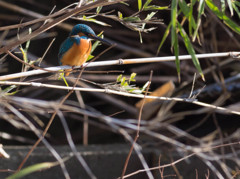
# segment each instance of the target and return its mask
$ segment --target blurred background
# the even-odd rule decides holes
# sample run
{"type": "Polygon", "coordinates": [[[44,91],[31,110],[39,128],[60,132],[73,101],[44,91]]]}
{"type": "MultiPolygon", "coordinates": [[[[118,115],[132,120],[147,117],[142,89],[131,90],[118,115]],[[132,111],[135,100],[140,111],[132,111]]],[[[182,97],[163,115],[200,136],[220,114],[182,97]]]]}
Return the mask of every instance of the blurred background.
{"type": "MultiPolygon", "coordinates": [[[[235,58],[229,57],[220,57],[199,59],[205,82],[201,77],[192,60],[182,60],[179,67],[173,62],[148,63],[85,68],[77,86],[83,87],[113,89],[124,92],[130,92],[117,80],[120,74],[128,80],[132,73],[136,73],[135,81],[130,82],[131,88],[142,88],[150,78],[150,71],[153,71],[149,92],[157,96],[187,98],[218,106],[225,107],[226,111],[197,105],[190,102],[177,102],[173,100],[167,101],[160,100],[146,101],[142,112],[141,125],[148,130],[167,137],[186,146],[199,147],[207,145],[219,145],[229,141],[239,141],[239,114],[230,114],[227,110],[240,112],[239,103],[240,92],[239,73],[239,61],[235,58]],[[178,75],[177,67],[180,72],[180,82],[178,75]]],[[[20,47],[26,50],[27,62],[38,66],[41,58],[40,68],[59,66],[57,57],[60,45],[67,37],[73,26],[80,23],[88,24],[98,35],[102,31],[105,39],[118,44],[95,60],[98,61],[153,57],[166,57],[175,55],[172,42],[172,29],[169,25],[172,21],[171,17],[173,9],[172,1],[140,1],[132,0],[97,8],[90,8],[70,18],[31,39],[27,50],[25,42],[11,51],[20,59],[24,59],[20,47]]],[[[60,109],[66,120],[75,144],[118,144],[126,143],[126,138],[104,120],[107,116],[125,122],[126,126],[121,126],[134,138],[136,130],[130,128],[130,124],[137,124],[141,104],[140,99],[124,96],[92,92],[73,92],[64,103],[68,107],[60,109]],[[81,114],[71,111],[70,107],[82,109],[95,115],[101,114],[106,117],[101,118],[81,114]],[[83,126],[87,119],[89,125],[83,126]]],[[[226,2],[216,0],[211,2],[219,9],[219,13],[212,10],[207,0],[202,15],[199,8],[202,1],[178,1],[177,19],[185,31],[196,54],[214,53],[238,51],[240,46],[239,7],[238,1],[232,1],[232,7],[226,2]],[[194,32],[198,26],[197,35],[193,42],[194,32]],[[220,19],[221,15],[230,19],[220,19]]],[[[29,25],[20,25],[63,10],[58,16],[53,17],[53,21],[74,9],[79,2],[70,0],[47,1],[25,0],[10,1],[0,1],[0,27],[5,27],[0,32],[0,46],[4,47],[26,36],[50,22],[51,20],[35,22],[29,25]],[[19,24],[14,29],[7,26],[19,24]]],[[[13,106],[33,124],[39,131],[43,130],[54,112],[54,108],[41,106],[37,102],[29,103],[23,103],[22,99],[32,99],[41,100],[46,103],[54,102],[56,105],[68,94],[67,90],[27,86],[13,86],[1,85],[2,103],[8,103],[13,106]],[[14,97],[23,97],[18,99],[13,100],[14,97]]],[[[15,114],[2,104],[0,119],[0,143],[4,145],[33,145],[38,138],[15,114]]],[[[46,135],[47,140],[53,145],[68,145],[65,132],[57,114],[46,135]]],[[[3,53],[0,57],[0,76],[33,69],[24,67],[20,62],[10,56],[3,53]]],[[[12,80],[12,81],[33,82],[66,86],[63,80],[59,80],[53,72],[46,74],[26,77],[12,80]]],[[[159,148],[169,150],[168,142],[145,133],[141,132],[138,142],[144,148],[159,148]]],[[[179,55],[189,55],[184,38],[177,27],[177,34],[179,55]]],[[[101,43],[91,54],[95,57],[109,47],[101,43]]],[[[78,75],[79,71],[65,78],[72,87],[78,75]]],[[[171,148],[179,147],[170,141],[171,148]]],[[[83,1],[82,6],[93,1],[83,1]]]]}

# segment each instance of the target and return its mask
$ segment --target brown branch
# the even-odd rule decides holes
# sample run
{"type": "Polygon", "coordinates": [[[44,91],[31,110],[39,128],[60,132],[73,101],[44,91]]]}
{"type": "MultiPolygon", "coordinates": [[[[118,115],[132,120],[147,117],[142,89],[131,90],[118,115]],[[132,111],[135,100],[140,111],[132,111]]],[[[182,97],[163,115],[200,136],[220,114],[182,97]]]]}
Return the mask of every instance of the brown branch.
{"type": "Polygon", "coordinates": [[[99,0],[95,2],[94,2],[79,8],[74,9],[69,12],[66,13],[66,14],[59,17],[36,30],[31,33],[32,34],[27,35],[20,39],[12,43],[1,48],[0,49],[0,54],[7,53],[8,50],[15,48],[19,45],[30,40],[31,39],[48,30],[59,24],[64,21],[73,16],[81,12],[98,7],[99,6],[104,6],[108,5],[115,4],[122,1],[127,1],[125,0],[117,0],[109,2],[106,0],[99,0]]]}
{"type": "Polygon", "coordinates": [[[138,121],[136,134],[134,140],[130,149],[124,165],[124,167],[121,175],[121,179],[123,179],[124,175],[125,175],[126,171],[131,155],[133,151],[134,146],[137,141],[137,140],[139,137],[140,128],[142,113],[143,108],[145,101],[145,97],[147,94],[150,86],[153,73],[153,71],[151,71],[150,74],[149,83],[145,92],[142,104],[139,112],[138,121]]]}

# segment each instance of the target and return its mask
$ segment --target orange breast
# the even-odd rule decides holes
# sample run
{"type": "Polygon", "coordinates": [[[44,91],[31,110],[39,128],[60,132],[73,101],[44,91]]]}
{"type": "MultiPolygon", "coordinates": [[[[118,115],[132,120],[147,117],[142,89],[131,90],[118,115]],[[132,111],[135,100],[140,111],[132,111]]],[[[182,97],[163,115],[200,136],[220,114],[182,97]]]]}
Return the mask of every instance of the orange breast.
{"type": "Polygon", "coordinates": [[[61,60],[62,64],[63,65],[76,66],[80,66],[84,63],[85,63],[91,51],[92,45],[91,46],[91,41],[86,39],[81,39],[79,45],[75,43],[73,45],[63,56],[61,60]]]}

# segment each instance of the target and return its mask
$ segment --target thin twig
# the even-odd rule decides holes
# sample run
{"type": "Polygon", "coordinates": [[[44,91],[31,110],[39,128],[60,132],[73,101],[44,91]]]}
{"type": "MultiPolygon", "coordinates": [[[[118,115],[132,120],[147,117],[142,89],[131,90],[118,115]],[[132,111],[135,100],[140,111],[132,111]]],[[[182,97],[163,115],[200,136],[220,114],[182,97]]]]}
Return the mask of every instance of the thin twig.
{"type": "Polygon", "coordinates": [[[64,128],[64,130],[66,134],[67,140],[71,149],[73,152],[73,153],[77,159],[83,167],[88,174],[91,179],[97,179],[96,177],[88,166],[84,159],[83,158],[77,150],[72,139],[69,127],[68,126],[66,120],[63,115],[61,111],[58,110],[57,112],[62,124],[64,128]]]}
{"type": "MultiPolygon", "coordinates": [[[[192,100],[187,98],[167,97],[147,96],[145,96],[146,99],[154,99],[168,101],[185,102],[190,103],[209,108],[216,110],[222,111],[226,113],[240,115],[240,112],[238,111],[231,110],[226,108],[210,104],[202,102],[196,100],[192,100]]],[[[118,91],[113,90],[109,89],[103,89],[87,88],[75,87],[74,90],[92,92],[100,92],[109,94],[113,94],[130,97],[139,98],[144,98],[144,96],[145,95],[140,94],[136,94],[118,91]]],[[[43,87],[59,89],[66,90],[72,90],[73,88],[74,87],[61,86],[57,85],[45,84],[33,82],[16,82],[0,81],[0,84],[7,85],[22,85],[39,87],[43,87]]]]}
{"type": "Polygon", "coordinates": [[[39,61],[38,66],[40,66],[42,61],[50,48],[55,40],[57,38],[53,38],[51,42],[50,43],[42,56],[39,61]]]}
{"type": "Polygon", "coordinates": [[[11,49],[15,48],[19,45],[30,40],[31,39],[48,30],[59,24],[64,21],[73,16],[81,12],[98,7],[98,6],[102,6],[106,5],[115,4],[126,0],[117,0],[109,2],[110,1],[104,0],[100,0],[93,2],[79,8],[74,9],[59,17],[43,26],[34,31],[30,34],[25,36],[18,40],[13,42],[12,43],[1,48],[0,49],[0,54],[5,53],[11,49]]]}
{"type": "MultiPolygon", "coordinates": [[[[125,175],[126,171],[131,155],[133,151],[134,145],[136,144],[137,140],[139,137],[140,128],[142,113],[143,107],[145,102],[145,98],[148,92],[150,86],[153,73],[153,71],[151,71],[149,81],[149,83],[145,92],[142,104],[140,108],[138,119],[137,129],[136,134],[134,140],[130,149],[124,165],[123,171],[122,172],[121,179],[123,179],[124,175],[125,175]]],[[[149,178],[153,178],[152,174],[147,172],[147,174],[149,178]]]]}
{"type": "MultiPolygon", "coordinates": [[[[6,107],[22,120],[23,120],[24,123],[28,125],[35,134],[40,138],[41,138],[41,134],[40,134],[35,126],[23,115],[16,109],[12,106],[11,105],[6,103],[6,107]]],[[[50,145],[46,139],[42,139],[42,141],[45,145],[50,151],[54,157],[58,160],[63,171],[63,175],[64,174],[66,179],[70,179],[70,177],[68,173],[65,165],[63,160],[62,159],[52,146],[50,145]]],[[[19,171],[18,169],[17,172],[19,171]]]]}
{"type": "MultiPolygon", "coordinates": [[[[164,62],[169,61],[175,61],[176,57],[174,56],[170,56],[168,57],[156,57],[146,58],[126,59],[112,60],[96,62],[86,63],[83,64],[83,67],[92,67],[107,66],[118,65],[129,64],[148,63],[164,62]]],[[[35,66],[30,67],[37,68],[39,69],[26,72],[17,73],[8,75],[0,76],[0,80],[6,80],[18,78],[26,76],[29,76],[43,74],[49,72],[58,72],[59,70],[72,69],[72,67],[70,66],[61,66],[44,68],[40,68],[35,66]]],[[[225,52],[221,53],[216,53],[200,54],[196,54],[196,57],[200,59],[205,58],[209,58],[226,57],[230,56],[234,58],[239,58],[240,56],[240,52],[225,52]]],[[[192,59],[191,55],[181,55],[183,56],[179,56],[179,60],[188,60],[192,59]]],[[[81,66],[77,66],[74,68],[81,68],[81,66]]]]}
{"type": "MultiPolygon", "coordinates": [[[[154,170],[158,170],[163,168],[172,167],[172,165],[176,165],[176,164],[185,160],[191,157],[200,153],[200,152],[204,152],[204,150],[204,149],[202,150],[197,151],[199,152],[194,152],[186,156],[168,164],[163,165],[150,168],[149,170],[153,171],[154,170]]],[[[214,149],[217,149],[223,147],[235,145],[239,145],[239,142],[235,142],[233,143],[225,144],[211,147],[212,151],[214,149]]],[[[146,170],[145,169],[141,169],[124,176],[123,178],[128,178],[132,176],[136,175],[140,173],[146,172],[146,170]]],[[[209,151],[209,147],[207,147],[207,150],[205,152],[208,151],[209,151]]]]}

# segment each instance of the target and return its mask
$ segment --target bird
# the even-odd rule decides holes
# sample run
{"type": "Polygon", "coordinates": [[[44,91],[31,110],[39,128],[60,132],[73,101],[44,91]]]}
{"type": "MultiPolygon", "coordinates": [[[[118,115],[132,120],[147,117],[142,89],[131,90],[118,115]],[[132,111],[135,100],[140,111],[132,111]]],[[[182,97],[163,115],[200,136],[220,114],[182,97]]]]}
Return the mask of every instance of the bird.
{"type": "MultiPolygon", "coordinates": [[[[81,66],[85,63],[89,56],[92,48],[92,45],[91,40],[95,39],[100,41],[109,45],[113,45],[111,43],[97,36],[96,35],[92,28],[87,25],[83,24],[76,24],[72,29],[69,35],[65,41],[64,40],[60,47],[58,55],[59,64],[62,65],[66,65],[74,67],[75,66],[81,66]]],[[[72,70],[70,69],[69,69],[65,71],[65,76],[68,76],[72,70]]]]}

